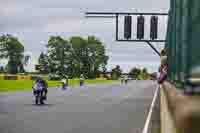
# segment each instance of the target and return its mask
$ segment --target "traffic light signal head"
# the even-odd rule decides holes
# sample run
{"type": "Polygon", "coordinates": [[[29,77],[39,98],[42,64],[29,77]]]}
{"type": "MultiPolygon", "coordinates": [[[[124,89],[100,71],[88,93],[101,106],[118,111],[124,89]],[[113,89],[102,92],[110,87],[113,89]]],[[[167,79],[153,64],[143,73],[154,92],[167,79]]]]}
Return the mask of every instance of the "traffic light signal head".
{"type": "Polygon", "coordinates": [[[132,17],[130,16],[125,16],[124,23],[124,38],[126,39],[130,39],[131,38],[132,30],[132,17]]]}
{"type": "Polygon", "coordinates": [[[157,34],[158,30],[158,17],[156,16],[152,16],[151,19],[150,32],[150,38],[153,40],[158,38],[157,34]]]}
{"type": "Polygon", "coordinates": [[[137,39],[144,39],[144,23],[145,21],[144,16],[138,16],[137,19],[137,39]]]}

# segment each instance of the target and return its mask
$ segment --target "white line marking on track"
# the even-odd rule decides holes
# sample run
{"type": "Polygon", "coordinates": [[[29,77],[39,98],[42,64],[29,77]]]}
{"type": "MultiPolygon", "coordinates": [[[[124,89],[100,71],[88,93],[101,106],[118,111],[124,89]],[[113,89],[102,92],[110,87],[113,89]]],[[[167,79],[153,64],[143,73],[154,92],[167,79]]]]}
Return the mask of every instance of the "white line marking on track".
{"type": "Polygon", "coordinates": [[[158,91],[159,87],[157,87],[155,92],[154,95],[152,103],[149,111],[148,116],[145,123],[143,130],[143,132],[141,133],[148,133],[148,130],[151,118],[153,111],[153,109],[155,105],[156,99],[158,95],[158,91]]]}

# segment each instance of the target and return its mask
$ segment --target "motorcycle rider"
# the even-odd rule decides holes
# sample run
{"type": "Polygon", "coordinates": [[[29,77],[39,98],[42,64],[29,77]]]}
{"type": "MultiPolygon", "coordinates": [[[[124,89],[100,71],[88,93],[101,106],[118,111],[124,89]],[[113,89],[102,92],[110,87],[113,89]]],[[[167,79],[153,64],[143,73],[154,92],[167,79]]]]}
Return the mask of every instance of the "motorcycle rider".
{"type": "Polygon", "coordinates": [[[128,82],[128,77],[129,76],[125,75],[124,80],[125,84],[129,83],[128,82]]]}
{"type": "Polygon", "coordinates": [[[34,86],[33,87],[33,91],[35,98],[36,96],[36,101],[35,101],[37,105],[38,103],[38,98],[40,98],[40,103],[43,104],[45,103],[42,101],[47,99],[47,97],[48,89],[47,91],[48,86],[46,81],[39,77],[40,78],[37,78],[34,86]]]}
{"type": "Polygon", "coordinates": [[[124,77],[125,76],[121,75],[120,80],[121,80],[121,84],[125,83],[124,82],[124,77]]]}
{"type": "Polygon", "coordinates": [[[80,77],[80,85],[81,87],[84,83],[85,78],[83,74],[81,74],[80,77]]]}
{"type": "Polygon", "coordinates": [[[42,92],[43,94],[42,95],[44,100],[48,99],[47,98],[48,88],[47,90],[48,86],[47,82],[43,79],[41,77],[40,83],[41,83],[43,88],[42,92]]]}
{"type": "Polygon", "coordinates": [[[65,90],[68,85],[68,76],[66,75],[67,76],[63,76],[62,83],[62,89],[65,90]]]}

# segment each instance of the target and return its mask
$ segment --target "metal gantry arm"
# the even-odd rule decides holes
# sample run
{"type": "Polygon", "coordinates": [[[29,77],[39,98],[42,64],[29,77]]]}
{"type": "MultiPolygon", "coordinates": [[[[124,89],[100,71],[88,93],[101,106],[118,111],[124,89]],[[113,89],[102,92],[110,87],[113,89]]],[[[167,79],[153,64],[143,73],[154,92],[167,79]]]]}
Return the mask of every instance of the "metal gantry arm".
{"type": "Polygon", "coordinates": [[[141,13],[125,12],[86,12],[85,14],[87,18],[92,17],[96,18],[94,17],[107,18],[115,18],[116,22],[116,35],[115,37],[116,41],[123,42],[146,42],[154,51],[158,56],[160,56],[160,52],[150,43],[153,42],[166,42],[166,40],[152,40],[148,39],[150,40],[144,39],[139,40],[137,39],[127,39],[129,40],[123,39],[119,39],[118,33],[119,31],[119,15],[139,15],[152,16],[156,15],[154,16],[168,16],[168,13],[151,13],[147,12],[141,13]]]}
{"type": "Polygon", "coordinates": [[[147,41],[146,42],[154,51],[158,56],[161,56],[160,52],[150,43],[152,42],[147,41]]]}
{"type": "Polygon", "coordinates": [[[113,15],[113,16],[117,14],[120,15],[154,15],[165,16],[169,14],[167,13],[151,13],[147,12],[149,13],[145,12],[141,13],[125,12],[86,12],[86,14],[85,12],[86,16],[90,17],[88,16],[91,15],[97,16],[98,15],[105,16],[105,17],[109,15],[113,15]]]}

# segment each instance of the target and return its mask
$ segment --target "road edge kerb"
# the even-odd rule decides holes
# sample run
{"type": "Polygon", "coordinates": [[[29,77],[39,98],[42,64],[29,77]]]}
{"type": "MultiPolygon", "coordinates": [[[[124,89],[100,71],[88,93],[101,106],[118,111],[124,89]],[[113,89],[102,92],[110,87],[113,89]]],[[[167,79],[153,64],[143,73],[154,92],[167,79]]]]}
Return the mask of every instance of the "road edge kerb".
{"type": "MultiPolygon", "coordinates": [[[[166,106],[170,115],[172,120],[172,124],[174,125],[175,129],[174,133],[200,133],[200,125],[199,127],[200,119],[200,96],[187,96],[183,94],[183,91],[179,90],[181,89],[178,89],[173,85],[168,82],[164,82],[161,87],[163,94],[165,94],[166,98],[166,106]]],[[[166,114],[163,116],[167,118],[166,114]]],[[[163,125],[166,126],[166,124],[163,125]]],[[[161,108],[163,111],[162,107],[161,108]]],[[[164,119],[162,122],[163,123],[164,119]]],[[[166,132],[161,132],[164,133],[166,132]]]]}
{"type": "Polygon", "coordinates": [[[168,101],[166,95],[166,94],[163,89],[161,85],[160,88],[160,111],[161,125],[160,123],[161,129],[161,133],[173,133],[177,132],[175,130],[174,120],[173,122],[172,116],[169,110],[168,105],[168,101]]]}

